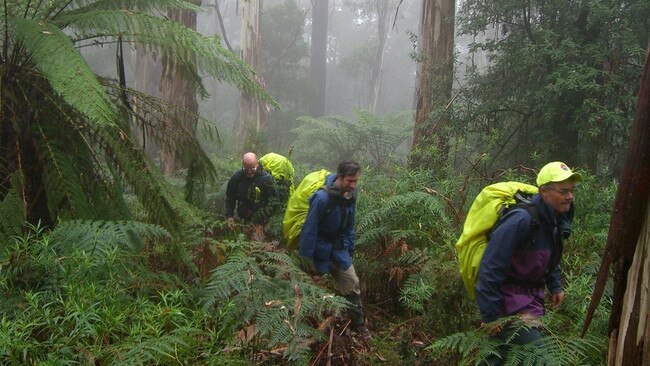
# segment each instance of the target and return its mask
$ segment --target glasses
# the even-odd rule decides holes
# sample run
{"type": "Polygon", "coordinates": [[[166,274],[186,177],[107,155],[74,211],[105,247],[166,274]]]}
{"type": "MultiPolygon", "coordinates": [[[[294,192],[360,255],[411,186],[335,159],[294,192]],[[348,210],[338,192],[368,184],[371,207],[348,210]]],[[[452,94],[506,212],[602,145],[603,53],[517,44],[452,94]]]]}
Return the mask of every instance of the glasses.
{"type": "Polygon", "coordinates": [[[242,171],[243,170],[247,172],[251,172],[256,171],[256,170],[258,167],[258,165],[256,165],[252,167],[245,167],[247,166],[242,167],[242,171]]]}
{"type": "Polygon", "coordinates": [[[557,189],[553,187],[549,186],[548,189],[555,191],[562,196],[568,196],[566,195],[571,194],[573,195],[575,191],[575,188],[571,189],[565,189],[567,188],[561,189],[557,189]]]}

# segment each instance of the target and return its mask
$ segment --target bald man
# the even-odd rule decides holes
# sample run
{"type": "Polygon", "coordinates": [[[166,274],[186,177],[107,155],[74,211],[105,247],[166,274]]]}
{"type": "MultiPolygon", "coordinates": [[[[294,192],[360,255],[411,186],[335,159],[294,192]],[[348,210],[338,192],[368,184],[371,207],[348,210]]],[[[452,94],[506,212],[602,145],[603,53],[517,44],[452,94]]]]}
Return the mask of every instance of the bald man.
{"type": "Polygon", "coordinates": [[[229,227],[234,230],[235,224],[235,210],[238,217],[244,222],[263,223],[269,218],[272,212],[269,201],[275,197],[276,193],[274,188],[273,179],[271,175],[260,167],[256,154],[248,152],[242,157],[242,169],[234,173],[230,179],[227,186],[225,208],[229,227]]]}

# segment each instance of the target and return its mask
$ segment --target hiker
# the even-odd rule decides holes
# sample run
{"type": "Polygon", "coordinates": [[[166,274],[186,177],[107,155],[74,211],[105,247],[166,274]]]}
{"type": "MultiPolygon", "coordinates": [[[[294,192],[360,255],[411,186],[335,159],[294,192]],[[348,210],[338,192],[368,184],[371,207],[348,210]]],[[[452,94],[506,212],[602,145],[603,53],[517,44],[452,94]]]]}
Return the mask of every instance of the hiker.
{"type": "Polygon", "coordinates": [[[242,164],[242,169],[234,173],[230,179],[227,185],[225,205],[227,222],[230,229],[234,230],[236,226],[235,215],[235,209],[239,219],[246,223],[264,224],[272,213],[271,201],[276,195],[272,176],[260,167],[256,154],[248,152],[243,155],[242,164]]]}
{"type": "Polygon", "coordinates": [[[353,329],[366,340],[370,339],[371,335],[364,321],[364,314],[360,296],[360,284],[352,260],[355,248],[355,236],[354,221],[356,192],[355,188],[361,173],[360,164],[350,161],[340,162],[336,173],[327,175],[325,179],[325,188],[317,190],[309,199],[309,210],[300,233],[299,246],[299,254],[309,260],[318,274],[325,274],[330,273],[335,280],[337,291],[353,305],[349,310],[353,329]]]}
{"type": "MultiPolygon", "coordinates": [[[[564,299],[559,266],[563,248],[563,240],[569,236],[574,212],[573,200],[575,185],[583,179],[580,174],[572,172],[568,166],[561,162],[550,162],[540,170],[536,182],[540,192],[531,198],[531,205],[528,209],[518,207],[505,214],[492,232],[481,261],[476,289],[476,298],[481,316],[482,326],[487,327],[488,333],[503,342],[512,337],[510,342],[516,344],[529,344],[541,338],[539,317],[545,314],[545,287],[549,290],[552,309],[560,306],[564,299]],[[517,315],[525,326],[520,327],[510,323],[503,325],[496,321],[500,318],[517,315]]],[[[485,362],[489,365],[501,365],[503,361],[498,356],[492,355],[485,362]]]]}

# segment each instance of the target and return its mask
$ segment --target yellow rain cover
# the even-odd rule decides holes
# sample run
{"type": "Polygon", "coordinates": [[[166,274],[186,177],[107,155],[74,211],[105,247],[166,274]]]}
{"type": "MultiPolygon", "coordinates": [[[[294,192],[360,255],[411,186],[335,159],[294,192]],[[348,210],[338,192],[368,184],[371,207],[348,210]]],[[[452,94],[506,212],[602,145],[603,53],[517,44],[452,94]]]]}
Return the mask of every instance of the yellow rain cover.
{"type": "Polygon", "coordinates": [[[528,184],[510,181],[493,184],[484,188],[475,199],[466,217],[462,233],[455,246],[457,251],[460,270],[465,286],[471,298],[475,299],[475,289],[478,279],[479,266],[488,241],[487,236],[499,218],[500,209],[504,206],[509,207],[516,204],[515,195],[518,191],[528,195],[537,194],[538,188],[528,184]]]}
{"type": "Polygon", "coordinates": [[[291,196],[288,201],[283,223],[283,233],[289,249],[297,249],[299,241],[300,232],[306,218],[309,208],[309,199],[311,195],[325,184],[325,177],[331,173],[326,170],[319,170],[309,174],[304,178],[291,196]]]}
{"type": "Polygon", "coordinates": [[[277,180],[286,180],[290,182],[289,196],[291,196],[294,190],[294,186],[293,179],[295,171],[293,166],[291,162],[285,157],[279,154],[275,153],[268,153],[260,158],[259,161],[262,165],[266,171],[267,171],[277,180]]]}

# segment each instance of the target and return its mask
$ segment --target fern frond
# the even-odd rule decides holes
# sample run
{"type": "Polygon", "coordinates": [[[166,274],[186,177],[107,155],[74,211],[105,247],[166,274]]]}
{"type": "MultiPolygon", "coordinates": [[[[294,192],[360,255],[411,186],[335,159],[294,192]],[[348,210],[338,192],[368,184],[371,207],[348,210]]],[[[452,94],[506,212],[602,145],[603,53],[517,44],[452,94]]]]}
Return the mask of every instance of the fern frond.
{"type": "Polygon", "coordinates": [[[68,252],[72,250],[77,250],[104,255],[116,248],[132,250],[139,250],[143,249],[143,239],[166,238],[170,237],[169,233],[159,226],[133,221],[87,221],[74,220],[62,222],[51,234],[51,241],[54,247],[63,252],[68,252]]]}
{"type": "Polygon", "coordinates": [[[184,9],[194,11],[198,13],[206,11],[204,9],[190,2],[181,0],[105,0],[95,1],[85,0],[89,3],[66,13],[68,14],[81,13],[97,10],[108,10],[113,9],[122,10],[153,11],[161,12],[163,11],[175,9],[184,9]]]}
{"type": "Polygon", "coordinates": [[[94,124],[106,126],[114,126],[118,117],[110,99],[85,61],[74,46],[67,35],[58,28],[50,23],[21,18],[9,18],[9,27],[13,28],[12,34],[15,38],[15,43],[23,47],[36,68],[40,71],[56,93],[60,95],[66,103],[83,114],[94,124]]]}
{"type": "Polygon", "coordinates": [[[23,202],[21,198],[19,189],[22,185],[20,182],[20,174],[14,174],[10,179],[11,184],[10,188],[0,202],[0,240],[4,243],[8,243],[12,237],[21,235],[22,233],[25,222],[25,214],[23,206],[23,202]]]}
{"type": "Polygon", "coordinates": [[[119,36],[123,41],[143,44],[153,50],[159,51],[197,75],[196,67],[219,80],[227,82],[236,86],[247,93],[269,103],[278,109],[279,105],[255,80],[255,73],[245,62],[220,45],[220,39],[215,36],[204,36],[177,22],[142,13],[132,11],[112,10],[103,10],[61,14],[56,20],[59,25],[69,28],[77,34],[80,40],[97,39],[105,38],[115,40],[119,36]]]}

